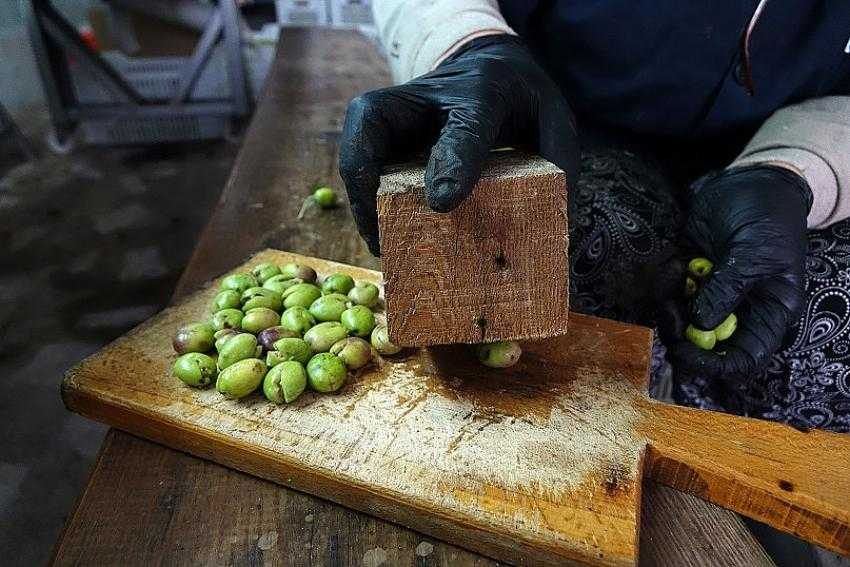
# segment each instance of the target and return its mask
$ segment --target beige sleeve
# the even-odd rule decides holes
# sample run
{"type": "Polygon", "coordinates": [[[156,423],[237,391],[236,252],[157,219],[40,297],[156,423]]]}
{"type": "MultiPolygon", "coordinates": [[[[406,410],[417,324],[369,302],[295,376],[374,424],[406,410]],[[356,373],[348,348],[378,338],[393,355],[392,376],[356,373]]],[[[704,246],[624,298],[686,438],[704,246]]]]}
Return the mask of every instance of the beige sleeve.
{"type": "Polygon", "coordinates": [[[809,228],[820,229],[850,216],[850,96],[832,96],[810,100],[778,110],[765,122],[747,146],[730,167],[763,163],[772,163],[785,166],[800,173],[807,181],[813,193],[814,200],[808,219],[809,228]]]}
{"type": "Polygon", "coordinates": [[[468,41],[481,36],[505,33],[514,34],[500,13],[497,0],[373,0],[373,12],[381,41],[387,53],[394,80],[399,84],[430,71],[440,62],[468,41]]]}

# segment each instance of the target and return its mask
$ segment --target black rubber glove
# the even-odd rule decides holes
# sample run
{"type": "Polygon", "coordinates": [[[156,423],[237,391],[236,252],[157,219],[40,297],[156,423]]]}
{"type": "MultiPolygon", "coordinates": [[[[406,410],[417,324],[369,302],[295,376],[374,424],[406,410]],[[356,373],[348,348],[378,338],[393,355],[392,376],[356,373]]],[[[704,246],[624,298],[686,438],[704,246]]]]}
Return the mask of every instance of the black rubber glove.
{"type": "Polygon", "coordinates": [[[519,38],[508,35],[493,35],[472,40],[431,72],[401,85],[369,92],[354,99],[348,107],[340,148],[340,174],[346,186],[352,211],[359,231],[373,254],[379,255],[376,197],[381,172],[384,165],[405,161],[430,150],[425,176],[427,203],[434,211],[447,212],[457,207],[472,190],[480,175],[483,162],[492,148],[506,146],[525,147],[535,151],[564,170],[570,187],[578,172],[579,151],[573,114],[560,92],[519,38]]]}
{"type": "Polygon", "coordinates": [[[796,324],[803,306],[804,293],[803,270],[807,246],[806,219],[812,203],[812,191],[802,177],[784,168],[768,166],[756,166],[727,170],[702,179],[695,185],[686,228],[687,237],[695,247],[714,263],[714,271],[691,303],[689,311],[681,309],[678,316],[668,310],[665,323],[674,335],[673,358],[679,369],[696,372],[708,377],[726,378],[735,381],[745,380],[766,365],[770,358],[781,346],[787,330],[796,324]],[[738,328],[731,338],[717,346],[715,352],[702,350],[683,339],[684,328],[688,322],[703,330],[714,329],[733,311],[738,316],[738,328]]]}

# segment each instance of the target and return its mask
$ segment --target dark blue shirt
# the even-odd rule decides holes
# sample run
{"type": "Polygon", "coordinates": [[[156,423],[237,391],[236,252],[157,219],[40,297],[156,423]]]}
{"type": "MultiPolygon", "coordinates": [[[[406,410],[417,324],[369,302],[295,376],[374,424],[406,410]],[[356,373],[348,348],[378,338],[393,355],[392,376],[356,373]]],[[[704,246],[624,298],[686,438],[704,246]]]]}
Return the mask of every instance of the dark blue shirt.
{"type": "Polygon", "coordinates": [[[850,93],[850,0],[769,0],[750,37],[750,60],[755,91],[751,96],[743,84],[740,39],[756,8],[758,0],[564,0],[520,1],[500,0],[502,11],[509,25],[525,39],[562,88],[578,116],[617,130],[663,138],[708,139],[743,133],[749,135],[778,108],[814,97],[850,93]]]}

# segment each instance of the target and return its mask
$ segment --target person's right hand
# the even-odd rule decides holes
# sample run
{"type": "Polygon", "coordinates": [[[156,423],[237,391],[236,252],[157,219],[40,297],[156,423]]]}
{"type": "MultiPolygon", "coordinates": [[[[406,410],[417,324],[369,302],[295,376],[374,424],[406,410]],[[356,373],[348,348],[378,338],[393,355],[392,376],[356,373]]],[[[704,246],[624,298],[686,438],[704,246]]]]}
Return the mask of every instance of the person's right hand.
{"type": "Polygon", "coordinates": [[[472,190],[480,175],[484,161],[492,148],[506,146],[523,147],[533,150],[565,171],[571,188],[578,174],[579,150],[574,116],[560,91],[517,37],[501,34],[474,39],[429,73],[401,85],[368,92],[354,99],[348,107],[340,148],[340,170],[359,232],[374,255],[380,255],[376,203],[379,180],[384,165],[407,160],[430,149],[430,157],[425,171],[426,201],[433,210],[446,213],[457,207],[472,190]]]}

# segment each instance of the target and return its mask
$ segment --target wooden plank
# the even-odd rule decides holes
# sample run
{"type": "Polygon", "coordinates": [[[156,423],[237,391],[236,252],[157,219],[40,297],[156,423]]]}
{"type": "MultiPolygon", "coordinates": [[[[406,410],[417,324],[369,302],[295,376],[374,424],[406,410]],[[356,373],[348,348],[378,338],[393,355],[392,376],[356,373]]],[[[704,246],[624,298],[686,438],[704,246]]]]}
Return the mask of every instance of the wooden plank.
{"type": "MultiPolygon", "coordinates": [[[[292,406],[274,407],[257,394],[244,402],[226,402],[215,390],[191,390],[169,375],[174,358],[169,338],[182,322],[203,319],[218,286],[213,285],[144,324],[68,373],[62,391],[68,408],[120,428],[218,462],[424,531],[436,537],[513,563],[531,559],[541,564],[590,563],[598,565],[628,565],[636,563],[642,441],[630,435],[640,415],[629,406],[648,376],[650,330],[577,314],[567,336],[527,344],[520,364],[499,372],[481,366],[465,346],[410,351],[404,359],[386,360],[360,374],[334,396],[307,394],[292,406]]],[[[380,273],[276,251],[265,251],[235,271],[245,272],[258,263],[298,263],[313,266],[321,276],[342,270],[361,280],[380,282],[380,273]]]]}
{"type": "MultiPolygon", "coordinates": [[[[217,462],[423,531],[433,536],[511,563],[529,559],[541,564],[633,565],[637,559],[638,514],[644,449],[649,447],[648,474],[657,480],[736,509],[835,551],[850,553],[850,437],[819,431],[806,433],[772,423],[657,403],[645,397],[651,335],[648,329],[575,314],[568,335],[523,344],[525,353],[518,365],[499,371],[483,368],[465,345],[409,350],[402,359],[385,359],[356,375],[336,396],[306,395],[290,406],[274,407],[257,393],[243,401],[226,401],[215,390],[191,390],[169,375],[174,358],[169,339],[182,323],[203,319],[218,288],[215,283],[146,323],[69,372],[62,389],[67,407],[81,414],[217,462]],[[811,471],[811,455],[830,454],[833,460],[811,471]]],[[[235,270],[248,273],[257,263],[299,263],[314,267],[321,277],[340,271],[380,284],[381,273],[268,249],[235,270]]]]}
{"type": "Polygon", "coordinates": [[[647,474],[658,481],[729,508],[836,552],[850,556],[850,436],[817,430],[807,432],[770,422],[647,401],[645,411],[651,418],[647,420],[645,433],[649,443],[647,474]]]}
{"type": "Polygon", "coordinates": [[[568,326],[568,248],[566,179],[562,171],[542,158],[511,152],[499,152],[488,161],[471,195],[456,209],[446,214],[430,210],[425,199],[423,165],[409,166],[382,176],[378,199],[382,267],[385,279],[389,336],[397,345],[408,346],[487,342],[544,338],[566,334],[568,326]]]}
{"type": "Polygon", "coordinates": [[[666,567],[682,565],[698,565],[702,567],[722,567],[736,565],[755,567],[766,567],[775,565],[740,518],[715,514],[715,506],[698,498],[648,481],[645,485],[642,512],[640,563],[643,567],[666,567]],[[689,515],[688,521],[682,521],[681,514],[683,510],[689,515]]]}
{"type": "MultiPolygon", "coordinates": [[[[56,564],[111,564],[105,557],[119,557],[124,565],[256,564],[261,559],[277,564],[372,565],[383,549],[390,565],[446,565],[467,567],[497,563],[436,540],[426,540],[435,547],[430,554],[418,555],[415,551],[424,539],[416,532],[179,452],[112,429],[87,487],[56,548],[56,564]],[[260,536],[277,533],[285,542],[297,541],[301,518],[313,515],[312,545],[258,546],[260,536]],[[138,536],[151,530],[169,535],[157,540],[138,536]],[[199,531],[197,518],[210,518],[199,531]]],[[[336,178],[336,145],[346,101],[359,93],[390,83],[386,66],[368,40],[355,33],[314,29],[287,29],[281,40],[263,98],[246,137],[238,163],[176,292],[177,298],[245,258],[264,244],[286,248],[369,267],[379,265],[360,244],[346,208],[305,218],[301,224],[294,222],[305,185],[336,178]],[[335,230],[336,239],[322,238],[315,228],[335,230]],[[317,87],[327,96],[315,97],[317,87]]],[[[752,565],[745,550],[757,555],[761,547],[741,530],[736,514],[675,491],[665,491],[668,506],[653,507],[652,519],[645,512],[643,537],[641,564],[694,565],[693,557],[727,557],[717,565],[752,565]]],[[[650,481],[643,488],[648,502],[666,489],[650,481]]]]}

